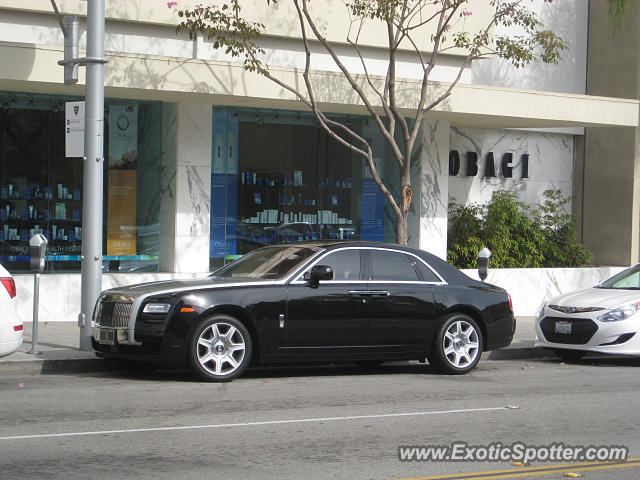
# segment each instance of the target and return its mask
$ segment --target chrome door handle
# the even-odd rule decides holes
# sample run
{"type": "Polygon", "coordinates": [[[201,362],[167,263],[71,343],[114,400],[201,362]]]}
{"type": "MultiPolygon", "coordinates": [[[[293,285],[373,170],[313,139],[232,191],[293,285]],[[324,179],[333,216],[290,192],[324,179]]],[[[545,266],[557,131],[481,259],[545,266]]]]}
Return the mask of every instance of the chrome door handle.
{"type": "Polygon", "coordinates": [[[358,296],[371,296],[371,294],[369,290],[349,290],[348,293],[349,295],[358,296]]]}
{"type": "Polygon", "coordinates": [[[387,291],[381,291],[383,290],[375,291],[373,290],[369,292],[370,297],[371,296],[389,296],[391,292],[387,291]]]}

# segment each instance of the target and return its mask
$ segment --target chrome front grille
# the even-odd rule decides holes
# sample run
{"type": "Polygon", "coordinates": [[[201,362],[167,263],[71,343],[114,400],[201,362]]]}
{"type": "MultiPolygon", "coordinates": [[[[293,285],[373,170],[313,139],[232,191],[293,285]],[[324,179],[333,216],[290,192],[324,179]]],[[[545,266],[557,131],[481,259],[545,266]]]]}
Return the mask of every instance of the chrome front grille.
{"type": "Polygon", "coordinates": [[[133,305],[132,303],[108,302],[100,301],[98,305],[98,309],[96,317],[96,323],[101,326],[117,328],[127,328],[129,324],[129,320],[133,305]]]}

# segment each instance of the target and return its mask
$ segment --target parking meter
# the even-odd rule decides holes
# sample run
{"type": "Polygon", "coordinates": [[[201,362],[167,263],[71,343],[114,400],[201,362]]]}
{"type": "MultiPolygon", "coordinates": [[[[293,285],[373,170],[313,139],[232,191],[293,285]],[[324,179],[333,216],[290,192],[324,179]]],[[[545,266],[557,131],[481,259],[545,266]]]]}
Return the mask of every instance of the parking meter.
{"type": "Polygon", "coordinates": [[[48,242],[45,236],[41,234],[36,234],[29,239],[30,261],[30,267],[34,274],[33,313],[32,336],[32,348],[26,353],[37,355],[41,353],[38,349],[38,319],[39,297],[39,280],[40,274],[44,270],[46,250],[48,242]]]}
{"type": "Polygon", "coordinates": [[[487,278],[488,274],[489,260],[491,256],[491,251],[485,247],[478,253],[478,273],[481,280],[483,281],[487,278]]]}
{"type": "Polygon", "coordinates": [[[45,236],[41,234],[35,234],[29,241],[29,247],[31,259],[30,262],[30,268],[33,272],[37,273],[41,273],[44,269],[45,261],[46,249],[48,242],[45,236]]]}

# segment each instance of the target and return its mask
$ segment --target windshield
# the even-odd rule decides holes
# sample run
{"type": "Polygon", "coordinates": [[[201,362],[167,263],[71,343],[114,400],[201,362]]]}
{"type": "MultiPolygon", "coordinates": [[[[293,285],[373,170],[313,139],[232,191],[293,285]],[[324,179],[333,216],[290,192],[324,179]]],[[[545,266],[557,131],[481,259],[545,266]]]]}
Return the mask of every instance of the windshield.
{"type": "Polygon", "coordinates": [[[271,246],[262,248],[255,250],[233,262],[212,273],[211,276],[222,278],[246,278],[269,279],[281,279],[285,278],[306,261],[322,249],[318,247],[299,246],[289,245],[287,246],[271,246]]]}
{"type": "Polygon", "coordinates": [[[640,289],[640,264],[638,264],[625,270],[596,286],[596,288],[619,289],[633,290],[640,289]]]}

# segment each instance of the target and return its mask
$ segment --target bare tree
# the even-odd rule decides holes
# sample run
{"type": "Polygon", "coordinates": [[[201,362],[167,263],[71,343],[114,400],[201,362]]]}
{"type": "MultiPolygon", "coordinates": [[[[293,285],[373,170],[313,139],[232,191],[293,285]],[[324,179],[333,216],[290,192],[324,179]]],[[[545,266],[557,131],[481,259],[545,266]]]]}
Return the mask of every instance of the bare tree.
{"type": "MultiPolygon", "coordinates": [[[[305,53],[304,86],[290,84],[271,74],[268,67],[261,60],[265,52],[259,45],[259,37],[265,28],[262,24],[248,21],[242,17],[240,0],[232,0],[228,3],[199,6],[192,10],[177,10],[182,20],[177,30],[186,30],[192,35],[202,34],[212,41],[215,47],[224,49],[226,53],[243,58],[245,69],[263,75],[294,95],[311,110],[322,128],[335,140],[362,157],[367,164],[373,178],[395,214],[397,243],[406,245],[408,241],[408,219],[413,193],[411,185],[410,160],[421,131],[421,125],[425,115],[449,97],[471,61],[492,56],[507,59],[517,68],[537,59],[547,63],[557,63],[566,44],[557,36],[545,28],[525,0],[490,0],[491,13],[486,24],[471,31],[465,29],[466,19],[473,14],[473,2],[466,0],[345,0],[345,15],[349,16],[351,26],[345,40],[359,58],[364,73],[356,76],[346,66],[334,43],[327,38],[309,9],[310,0],[291,0],[298,18],[299,32],[305,53]],[[312,43],[320,46],[332,59],[381,133],[393,154],[399,175],[397,199],[385,183],[373,160],[374,152],[366,139],[347,124],[333,119],[319,107],[318,98],[319,85],[313,81],[311,65],[312,43]],[[412,51],[421,69],[421,79],[411,108],[399,105],[398,78],[396,69],[399,52],[412,51]],[[361,34],[371,24],[382,25],[386,35],[386,75],[378,77],[368,72],[366,57],[362,50],[361,34]],[[443,88],[436,90],[430,78],[442,54],[454,53],[463,57],[455,79],[443,88]],[[494,35],[496,26],[518,27],[518,35],[494,35]]],[[[277,1],[267,0],[268,5],[277,1]]]]}

